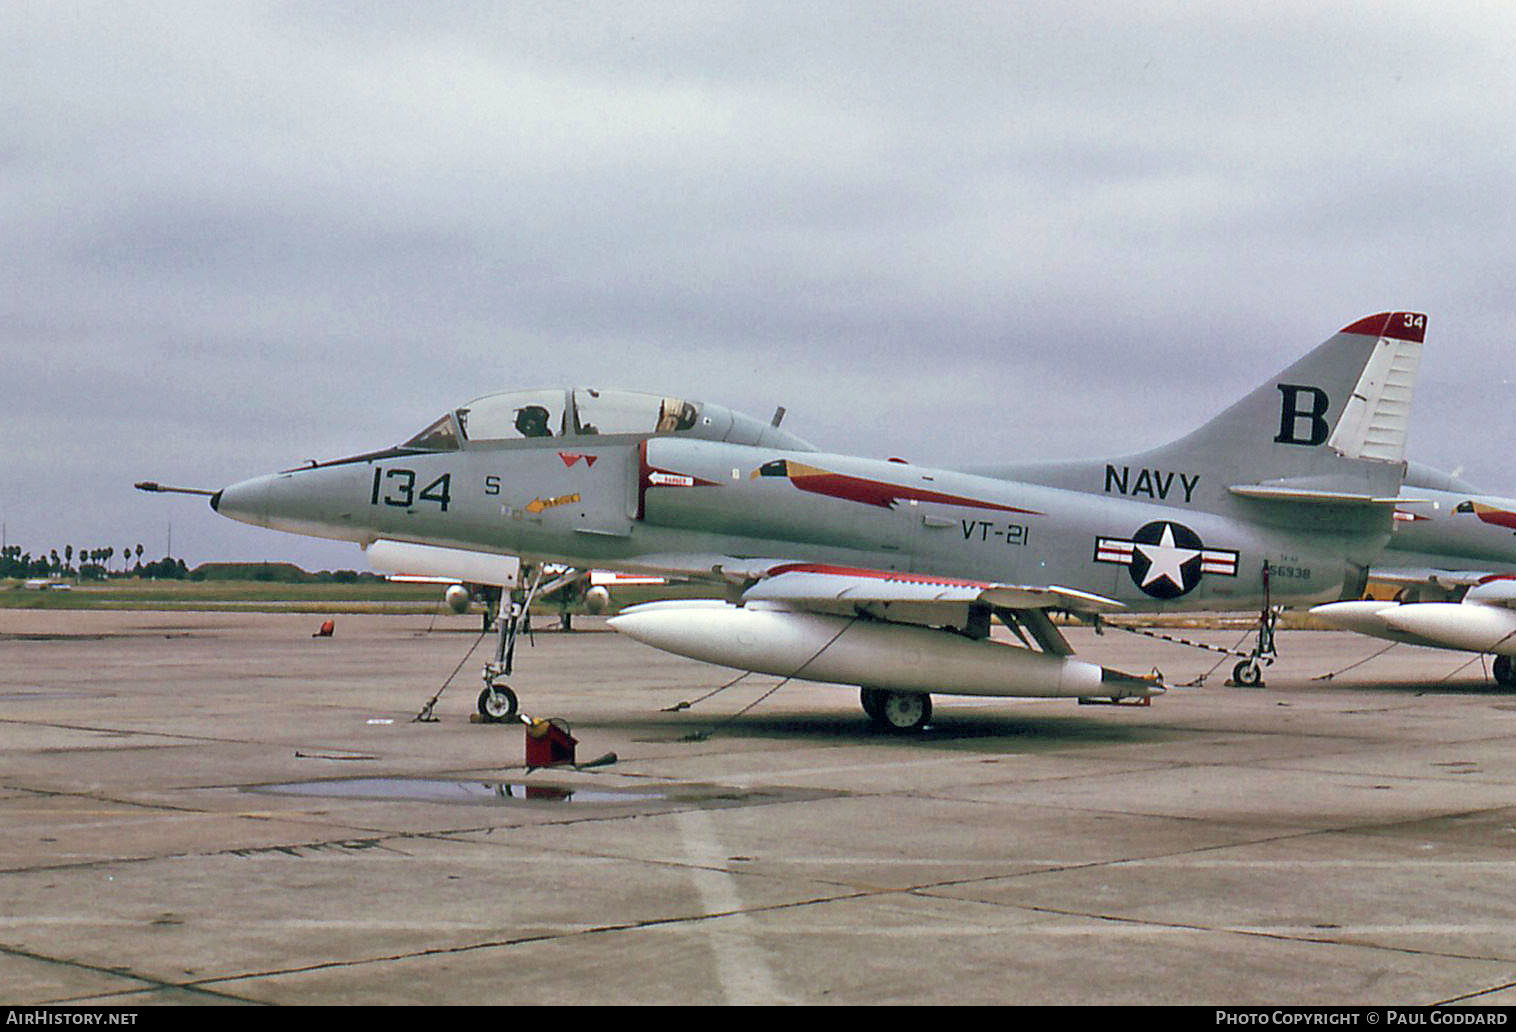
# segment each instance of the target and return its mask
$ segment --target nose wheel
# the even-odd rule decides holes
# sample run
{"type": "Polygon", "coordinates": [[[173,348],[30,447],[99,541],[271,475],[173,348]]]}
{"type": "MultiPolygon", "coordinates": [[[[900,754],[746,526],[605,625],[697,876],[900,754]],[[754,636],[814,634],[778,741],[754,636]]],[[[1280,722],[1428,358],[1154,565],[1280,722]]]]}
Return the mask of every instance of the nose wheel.
{"type": "Polygon", "coordinates": [[[1233,669],[1232,678],[1235,684],[1245,687],[1257,687],[1263,684],[1263,669],[1257,660],[1247,659],[1236,664],[1233,669]]]}
{"type": "Polygon", "coordinates": [[[477,703],[477,709],[485,723],[504,723],[514,721],[519,711],[518,697],[507,684],[489,685],[480,692],[477,703]]]}

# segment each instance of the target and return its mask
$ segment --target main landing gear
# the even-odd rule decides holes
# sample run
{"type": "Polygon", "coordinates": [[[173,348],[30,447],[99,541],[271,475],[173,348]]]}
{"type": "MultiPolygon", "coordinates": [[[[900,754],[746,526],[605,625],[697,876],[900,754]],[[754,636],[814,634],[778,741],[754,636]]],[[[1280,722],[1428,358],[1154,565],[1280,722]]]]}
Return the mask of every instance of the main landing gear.
{"type": "Polygon", "coordinates": [[[1257,638],[1251,654],[1236,664],[1232,671],[1232,683],[1244,687],[1260,687],[1264,685],[1263,668],[1272,664],[1277,656],[1275,641],[1275,631],[1280,613],[1278,609],[1266,606],[1260,613],[1257,629],[1257,638]]]}
{"type": "Polygon", "coordinates": [[[1516,688],[1516,663],[1511,656],[1497,655],[1493,662],[1493,674],[1497,682],[1502,686],[1508,688],[1516,688]]]}
{"type": "Polygon", "coordinates": [[[1270,567],[1266,561],[1262,570],[1262,580],[1264,601],[1258,618],[1256,642],[1250,654],[1235,665],[1232,672],[1232,684],[1244,687],[1260,687],[1264,685],[1262,668],[1272,664],[1277,657],[1275,634],[1278,619],[1283,609],[1272,606],[1270,596],[1270,567]]]}
{"type": "Polygon", "coordinates": [[[932,711],[931,697],[927,693],[896,691],[866,687],[861,689],[862,706],[876,727],[895,732],[911,732],[920,731],[930,722],[932,711]]]}

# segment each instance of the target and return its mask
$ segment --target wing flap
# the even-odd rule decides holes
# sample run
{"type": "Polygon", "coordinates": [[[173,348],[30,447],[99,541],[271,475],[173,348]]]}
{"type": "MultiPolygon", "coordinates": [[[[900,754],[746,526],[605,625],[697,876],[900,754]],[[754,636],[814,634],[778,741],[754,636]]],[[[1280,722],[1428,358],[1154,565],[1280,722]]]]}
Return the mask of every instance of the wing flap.
{"type": "Polygon", "coordinates": [[[1496,575],[1490,570],[1455,570],[1425,567],[1386,568],[1374,567],[1369,574],[1369,581],[1412,587],[1417,586],[1430,586],[1445,589],[1466,588],[1481,584],[1496,575]]]}
{"type": "Polygon", "coordinates": [[[744,600],[778,601],[798,604],[877,603],[941,604],[959,606],[977,602],[1010,609],[1036,609],[1061,608],[1095,612],[1126,608],[1122,602],[1095,594],[1055,585],[1019,585],[873,569],[795,563],[776,566],[743,594],[744,600]]]}

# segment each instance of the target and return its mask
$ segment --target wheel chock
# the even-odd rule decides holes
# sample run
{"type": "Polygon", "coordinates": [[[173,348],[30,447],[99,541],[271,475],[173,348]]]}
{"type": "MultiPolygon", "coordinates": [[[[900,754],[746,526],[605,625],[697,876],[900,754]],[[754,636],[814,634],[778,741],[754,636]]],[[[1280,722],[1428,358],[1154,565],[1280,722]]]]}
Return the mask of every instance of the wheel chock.
{"type": "Polygon", "coordinates": [[[530,769],[560,765],[574,765],[577,741],[570,733],[566,723],[556,718],[537,720],[524,718],[526,766],[530,769]]]}

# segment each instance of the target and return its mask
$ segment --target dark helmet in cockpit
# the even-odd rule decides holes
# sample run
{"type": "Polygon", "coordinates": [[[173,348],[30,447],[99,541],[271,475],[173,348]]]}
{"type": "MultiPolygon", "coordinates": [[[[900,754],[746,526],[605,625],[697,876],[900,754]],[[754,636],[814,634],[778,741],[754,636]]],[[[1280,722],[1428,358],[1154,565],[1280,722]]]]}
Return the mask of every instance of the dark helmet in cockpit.
{"type": "Polygon", "coordinates": [[[524,437],[530,438],[539,437],[551,437],[552,433],[549,427],[549,412],[544,406],[534,404],[525,406],[517,410],[514,423],[516,429],[524,437]]]}

